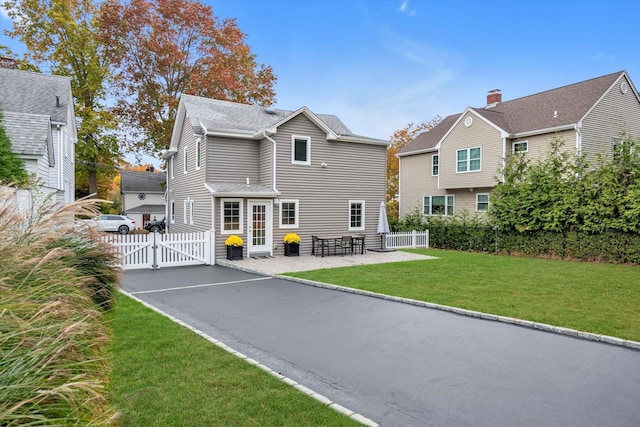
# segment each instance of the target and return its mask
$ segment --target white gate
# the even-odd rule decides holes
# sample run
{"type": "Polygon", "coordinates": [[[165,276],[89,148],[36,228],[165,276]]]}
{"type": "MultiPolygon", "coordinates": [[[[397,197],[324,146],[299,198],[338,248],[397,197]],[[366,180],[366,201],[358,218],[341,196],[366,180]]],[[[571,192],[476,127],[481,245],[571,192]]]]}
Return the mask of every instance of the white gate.
{"type": "Polygon", "coordinates": [[[157,269],[162,267],[196,265],[200,264],[211,265],[215,264],[214,247],[214,231],[209,232],[179,233],[162,234],[158,233],[121,235],[117,234],[105,236],[104,241],[110,243],[120,260],[120,264],[123,269],[131,269],[144,268],[157,269]]]}
{"type": "Polygon", "coordinates": [[[429,232],[428,230],[420,232],[414,230],[409,232],[390,233],[386,235],[386,246],[389,248],[429,248],[429,232]]]}

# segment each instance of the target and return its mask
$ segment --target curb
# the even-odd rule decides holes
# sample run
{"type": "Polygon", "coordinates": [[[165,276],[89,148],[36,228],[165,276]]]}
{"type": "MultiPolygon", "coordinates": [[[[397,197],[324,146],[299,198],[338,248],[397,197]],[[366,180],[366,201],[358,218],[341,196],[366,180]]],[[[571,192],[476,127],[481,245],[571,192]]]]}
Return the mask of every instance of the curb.
{"type": "MultiPolygon", "coordinates": [[[[144,306],[165,317],[193,332],[231,354],[263,370],[287,384],[334,410],[368,427],[379,427],[379,424],[370,419],[365,417],[350,410],[322,395],[273,370],[267,366],[230,347],[218,340],[152,305],[119,288],[120,293],[138,302],[144,306]]],[[[247,272],[256,273],[248,269],[238,269],[247,272]]]]}
{"type": "Polygon", "coordinates": [[[352,288],[281,275],[271,275],[221,260],[216,260],[217,264],[223,266],[239,270],[250,273],[277,278],[316,287],[334,290],[408,304],[416,306],[444,311],[466,316],[516,325],[572,337],[619,346],[636,350],[640,350],[640,342],[631,340],[627,340],[611,336],[585,332],[573,329],[525,320],[475,311],[411,299],[393,296],[352,288]]]}

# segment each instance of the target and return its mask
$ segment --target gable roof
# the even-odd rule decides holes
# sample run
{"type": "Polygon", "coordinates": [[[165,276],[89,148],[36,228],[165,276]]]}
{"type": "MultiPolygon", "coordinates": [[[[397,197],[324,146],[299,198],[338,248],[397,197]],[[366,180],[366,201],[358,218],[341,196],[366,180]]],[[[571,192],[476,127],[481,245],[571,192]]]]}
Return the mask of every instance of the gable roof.
{"type": "Polygon", "coordinates": [[[43,115],[20,113],[5,111],[3,114],[3,125],[11,143],[11,147],[13,152],[19,155],[28,156],[41,156],[45,154],[45,148],[48,148],[50,166],[53,165],[53,148],[51,138],[51,125],[49,116],[43,115]]]}
{"type": "Polygon", "coordinates": [[[454,114],[446,117],[430,130],[420,133],[417,137],[398,152],[398,155],[407,152],[414,154],[422,153],[436,150],[437,145],[461,115],[459,114],[454,114]]]}
{"type": "Polygon", "coordinates": [[[148,193],[164,193],[164,184],[166,180],[166,176],[164,173],[144,172],[120,170],[121,176],[121,193],[137,193],[141,192],[148,193]]]}
{"type": "MultiPolygon", "coordinates": [[[[621,77],[626,75],[625,70],[614,73],[516,99],[499,103],[491,108],[468,108],[513,137],[521,134],[541,132],[547,130],[573,126],[577,124],[621,77]]],[[[421,134],[397,154],[400,156],[424,152],[424,142],[421,134]]],[[[443,131],[439,130],[443,137],[456,121],[446,124],[444,120],[428,133],[434,132],[441,125],[449,127],[443,131]]]]}
{"type": "Polygon", "coordinates": [[[326,133],[328,139],[388,145],[388,141],[371,138],[355,134],[335,115],[315,114],[306,107],[302,107],[296,111],[266,108],[254,105],[243,104],[189,95],[182,95],[178,109],[170,153],[175,152],[174,142],[176,142],[184,120],[188,119],[195,134],[203,136],[206,134],[258,140],[263,139],[265,134],[272,134],[277,133],[277,128],[297,116],[304,115],[326,133]]]}
{"type": "Polygon", "coordinates": [[[52,122],[69,123],[69,104],[72,100],[70,78],[12,69],[0,68],[0,109],[12,112],[34,114],[49,116],[52,122]]]}

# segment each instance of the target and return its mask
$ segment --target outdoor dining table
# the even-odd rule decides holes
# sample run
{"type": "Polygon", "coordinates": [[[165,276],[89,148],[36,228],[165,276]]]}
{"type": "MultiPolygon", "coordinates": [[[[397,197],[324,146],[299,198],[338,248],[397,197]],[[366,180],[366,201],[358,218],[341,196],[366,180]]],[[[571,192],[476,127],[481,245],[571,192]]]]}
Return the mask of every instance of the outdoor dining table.
{"type": "Polygon", "coordinates": [[[342,235],[317,236],[318,241],[321,248],[321,256],[324,257],[325,255],[325,246],[327,246],[327,255],[330,255],[330,249],[332,245],[334,249],[334,256],[336,253],[335,249],[337,245],[337,242],[342,240],[343,236],[351,236],[351,252],[353,255],[354,241],[360,241],[361,254],[364,254],[364,235],[351,235],[346,234],[342,235]]]}

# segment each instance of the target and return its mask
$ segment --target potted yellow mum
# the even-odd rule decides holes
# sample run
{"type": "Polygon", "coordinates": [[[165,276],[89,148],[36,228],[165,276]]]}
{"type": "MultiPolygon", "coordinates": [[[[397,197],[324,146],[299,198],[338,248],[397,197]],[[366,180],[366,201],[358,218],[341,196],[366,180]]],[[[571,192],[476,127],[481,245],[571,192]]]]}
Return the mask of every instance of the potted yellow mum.
{"type": "Polygon", "coordinates": [[[290,234],[285,235],[283,239],[285,250],[285,256],[299,256],[299,247],[301,239],[297,234],[293,233],[288,233],[290,234]]]}
{"type": "Polygon", "coordinates": [[[227,249],[227,260],[243,260],[243,239],[236,235],[232,235],[225,240],[225,244],[227,249]]]}

